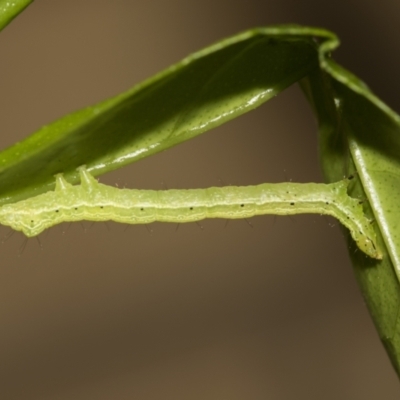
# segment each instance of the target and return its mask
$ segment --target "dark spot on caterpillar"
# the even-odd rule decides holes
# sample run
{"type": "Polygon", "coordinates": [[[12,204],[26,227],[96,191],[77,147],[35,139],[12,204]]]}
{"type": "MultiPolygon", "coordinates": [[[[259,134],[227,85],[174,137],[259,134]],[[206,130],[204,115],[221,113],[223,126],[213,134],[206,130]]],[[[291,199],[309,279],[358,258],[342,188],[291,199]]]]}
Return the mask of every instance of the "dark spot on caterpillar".
{"type": "Polygon", "coordinates": [[[193,210],[193,207],[188,208],[191,210],[193,210]]]}
{"type": "Polygon", "coordinates": [[[239,205],[242,207],[244,207],[244,204],[239,205]]]}
{"type": "Polygon", "coordinates": [[[144,208],[139,209],[142,211],[144,211],[144,208]]]}
{"type": "Polygon", "coordinates": [[[354,177],[354,175],[350,175],[348,178],[348,180],[352,180],[354,177]]]}
{"type": "Polygon", "coordinates": [[[326,205],[329,205],[329,202],[326,202],[326,205]]]}
{"type": "Polygon", "coordinates": [[[101,209],[105,208],[103,207],[105,206],[100,206],[101,209]]]}
{"type": "Polygon", "coordinates": [[[56,213],[60,211],[58,209],[54,211],[56,212],[56,213]]]}
{"type": "Polygon", "coordinates": [[[290,205],[293,206],[296,204],[293,202],[291,202],[290,205]]]}
{"type": "Polygon", "coordinates": [[[75,210],[78,210],[78,207],[75,207],[75,210]]]}

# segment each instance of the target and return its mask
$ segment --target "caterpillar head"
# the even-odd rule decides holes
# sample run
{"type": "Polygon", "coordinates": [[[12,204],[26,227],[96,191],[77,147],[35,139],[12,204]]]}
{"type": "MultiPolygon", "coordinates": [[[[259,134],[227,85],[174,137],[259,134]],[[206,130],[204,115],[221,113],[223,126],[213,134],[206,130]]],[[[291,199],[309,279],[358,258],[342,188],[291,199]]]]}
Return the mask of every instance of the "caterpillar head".
{"type": "Polygon", "coordinates": [[[358,246],[361,250],[372,258],[379,260],[383,259],[382,258],[382,254],[379,249],[375,246],[375,242],[366,236],[362,235],[362,236],[358,238],[357,243],[358,246]]]}

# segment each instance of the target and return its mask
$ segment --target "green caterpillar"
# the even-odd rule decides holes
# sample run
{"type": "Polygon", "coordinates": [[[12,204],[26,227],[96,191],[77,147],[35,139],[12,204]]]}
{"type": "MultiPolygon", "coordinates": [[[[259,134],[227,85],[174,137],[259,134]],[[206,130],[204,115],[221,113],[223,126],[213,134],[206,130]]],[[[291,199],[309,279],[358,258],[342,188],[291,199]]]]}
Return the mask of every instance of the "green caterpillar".
{"type": "Polygon", "coordinates": [[[255,186],[237,187],[233,186],[202,189],[156,191],[152,190],[120,189],[99,183],[84,167],[79,167],[81,185],[72,185],[65,180],[61,174],[56,175],[56,186],[55,190],[12,204],[8,204],[0,207],[0,223],[22,232],[29,237],[35,236],[50,227],[63,222],[87,220],[94,221],[104,221],[111,220],[122,223],[135,224],[147,224],[155,221],[180,223],[197,221],[208,218],[238,219],[267,214],[286,215],[305,213],[312,213],[330,215],[338,219],[350,232],[359,249],[372,258],[381,260],[382,256],[376,245],[376,236],[370,221],[365,216],[360,202],[346,194],[350,179],[346,179],[332,184],[296,183],[261,184],[255,186]]]}

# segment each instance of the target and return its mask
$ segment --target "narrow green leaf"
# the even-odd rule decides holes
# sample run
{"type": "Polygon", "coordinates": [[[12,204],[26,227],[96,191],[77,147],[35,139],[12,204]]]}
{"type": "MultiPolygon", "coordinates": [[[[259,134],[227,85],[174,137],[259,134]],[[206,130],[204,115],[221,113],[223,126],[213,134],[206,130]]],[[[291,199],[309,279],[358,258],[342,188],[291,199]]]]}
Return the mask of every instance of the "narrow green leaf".
{"type": "Polygon", "coordinates": [[[34,1],[32,0],[0,0],[0,31],[5,27],[20,13],[30,4],[34,1]]]}
{"type": "Polygon", "coordinates": [[[365,210],[374,221],[380,248],[384,250],[383,260],[379,262],[365,257],[357,251],[352,240],[348,238],[350,252],[356,276],[383,343],[399,376],[400,374],[400,240],[400,227],[398,222],[400,213],[400,117],[372,93],[365,84],[352,74],[333,62],[325,53],[326,49],[335,47],[338,43],[333,41],[328,46],[320,48],[320,69],[303,81],[303,87],[313,105],[320,123],[320,136],[321,162],[328,181],[337,181],[347,174],[355,172],[359,178],[351,194],[365,200],[365,210]]]}

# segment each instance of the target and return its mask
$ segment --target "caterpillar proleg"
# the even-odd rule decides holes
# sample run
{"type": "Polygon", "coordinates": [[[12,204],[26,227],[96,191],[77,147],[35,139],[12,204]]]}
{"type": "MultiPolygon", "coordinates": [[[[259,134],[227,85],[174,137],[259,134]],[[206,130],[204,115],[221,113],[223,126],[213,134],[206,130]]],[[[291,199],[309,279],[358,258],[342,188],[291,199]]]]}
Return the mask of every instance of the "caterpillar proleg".
{"type": "Polygon", "coordinates": [[[233,186],[182,190],[154,190],[120,189],[99,183],[84,167],[79,167],[81,185],[72,185],[65,180],[61,174],[56,175],[56,185],[55,190],[12,204],[8,204],[0,207],[0,223],[22,232],[29,237],[36,236],[49,227],[63,222],[87,220],[94,221],[104,221],[111,220],[122,223],[135,224],[147,224],[155,221],[184,223],[197,221],[207,218],[239,219],[265,214],[288,215],[307,213],[331,215],[336,218],[349,229],[352,237],[361,251],[373,258],[381,260],[382,256],[376,245],[376,236],[370,221],[365,217],[360,201],[346,194],[350,179],[328,184],[306,183],[267,183],[254,186],[237,187],[233,186]]]}

